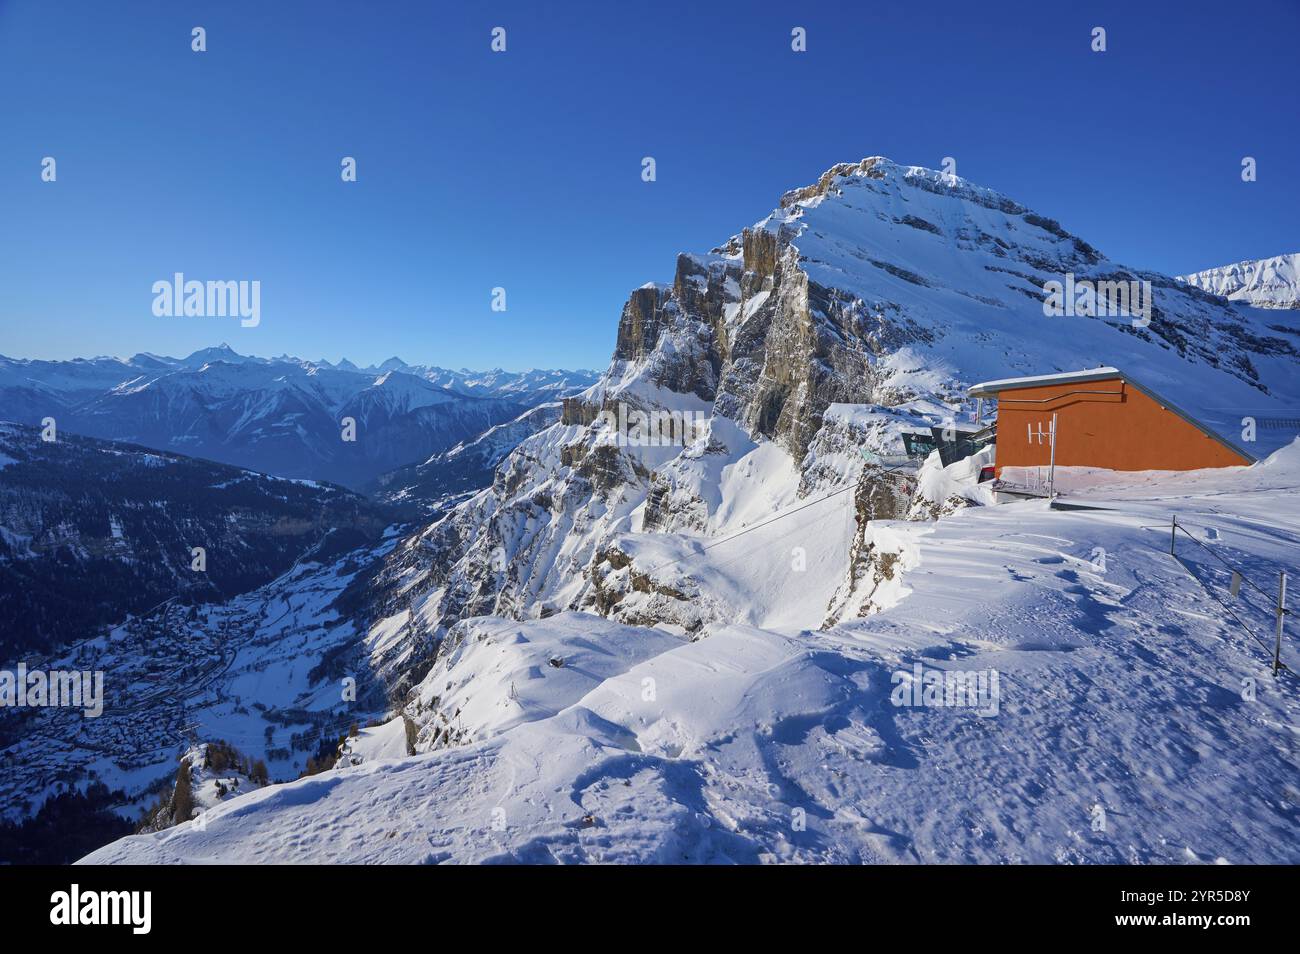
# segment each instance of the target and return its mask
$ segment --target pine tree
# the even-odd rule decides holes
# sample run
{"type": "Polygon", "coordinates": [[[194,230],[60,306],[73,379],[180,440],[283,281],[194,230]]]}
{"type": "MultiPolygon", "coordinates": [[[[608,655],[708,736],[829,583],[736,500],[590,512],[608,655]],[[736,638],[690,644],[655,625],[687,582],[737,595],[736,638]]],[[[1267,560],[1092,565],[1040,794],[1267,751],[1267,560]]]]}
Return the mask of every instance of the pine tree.
{"type": "Polygon", "coordinates": [[[183,758],[177,772],[175,788],[173,799],[173,821],[177,824],[190,819],[194,809],[190,770],[188,759],[183,758]]]}

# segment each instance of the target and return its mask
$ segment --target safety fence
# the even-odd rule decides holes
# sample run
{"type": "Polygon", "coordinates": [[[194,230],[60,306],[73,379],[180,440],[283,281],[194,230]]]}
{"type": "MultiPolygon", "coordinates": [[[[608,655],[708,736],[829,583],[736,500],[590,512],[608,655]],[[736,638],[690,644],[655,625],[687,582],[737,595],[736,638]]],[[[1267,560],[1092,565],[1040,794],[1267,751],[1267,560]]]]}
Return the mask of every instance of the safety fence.
{"type": "Polygon", "coordinates": [[[1204,590],[1221,605],[1243,631],[1262,647],[1271,657],[1274,676],[1283,671],[1293,671],[1282,660],[1282,648],[1285,620],[1288,613],[1286,605],[1287,574],[1285,570],[1278,570],[1277,591],[1270,593],[1250,578],[1242,568],[1226,559],[1212,547],[1192,534],[1174,515],[1171,524],[1170,554],[1199,582],[1204,590]],[[1226,582],[1226,598],[1215,592],[1215,580],[1203,578],[1195,572],[1192,565],[1176,552],[1180,533],[1222,564],[1229,575],[1226,582]],[[1260,637],[1256,627],[1242,618],[1251,609],[1273,618],[1273,632],[1267,637],[1260,637]],[[1266,602],[1262,608],[1249,600],[1249,590],[1258,593],[1266,602]],[[1243,587],[1249,588],[1243,596],[1243,587]]]}

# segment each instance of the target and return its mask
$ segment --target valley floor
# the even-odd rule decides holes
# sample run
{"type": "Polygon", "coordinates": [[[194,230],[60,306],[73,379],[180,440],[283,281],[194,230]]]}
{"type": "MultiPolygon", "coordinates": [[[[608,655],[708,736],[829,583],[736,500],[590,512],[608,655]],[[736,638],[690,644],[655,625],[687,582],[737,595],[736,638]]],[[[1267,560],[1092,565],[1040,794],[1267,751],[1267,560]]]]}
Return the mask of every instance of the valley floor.
{"type": "MultiPolygon", "coordinates": [[[[1242,566],[1248,578],[1273,593],[1279,570],[1300,573],[1300,453],[1295,447],[1254,468],[1095,488],[1070,497],[1099,509],[1054,510],[1039,502],[965,509],[936,523],[887,522],[880,528],[900,556],[885,611],[822,631],[733,624],[694,641],[572,612],[529,623],[483,618],[445,661],[445,692],[468,700],[456,718],[471,743],[401,759],[378,759],[227,800],[193,822],[159,834],[128,837],[88,855],[87,863],[429,862],[1300,863],[1300,682],[1294,673],[1271,676],[1268,650],[1245,634],[1209,593],[1227,597],[1227,574],[1213,553],[1242,566]],[[919,669],[997,674],[998,695],[980,707],[897,704],[900,686],[919,669]],[[1171,513],[1195,539],[1179,535],[1179,562],[1169,555],[1171,513]]],[[[1273,628],[1266,599],[1246,586],[1231,606],[1271,648],[1273,628]]],[[[1300,667],[1293,623],[1282,656],[1300,667]]]]}

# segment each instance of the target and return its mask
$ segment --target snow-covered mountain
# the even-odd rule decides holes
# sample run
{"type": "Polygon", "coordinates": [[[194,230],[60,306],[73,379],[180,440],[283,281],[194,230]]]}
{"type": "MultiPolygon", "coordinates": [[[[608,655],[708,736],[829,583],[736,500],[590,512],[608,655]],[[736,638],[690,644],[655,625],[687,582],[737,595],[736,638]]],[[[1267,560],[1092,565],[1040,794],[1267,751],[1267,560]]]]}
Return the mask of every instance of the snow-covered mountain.
{"type": "Polygon", "coordinates": [[[1247,261],[1182,276],[1183,280],[1207,292],[1260,308],[1300,309],[1300,252],[1259,260],[1247,261]]]}
{"type": "Polygon", "coordinates": [[[576,393],[588,386],[599,376],[596,372],[581,370],[531,370],[523,372],[507,372],[497,368],[483,373],[463,369],[456,371],[433,368],[413,369],[432,383],[460,393],[483,396],[514,397],[522,403],[532,406],[576,393]]]}
{"type": "MultiPolygon", "coordinates": [[[[623,308],[612,365],[590,389],[565,401],[562,421],[524,441],[499,466],[493,484],[395,552],[386,577],[405,592],[423,593],[415,618],[434,630],[473,615],[529,616],[567,609],[591,611],[637,623],[669,623],[697,633],[713,621],[820,625],[837,590],[854,526],[829,527],[823,571],[795,583],[780,565],[759,594],[729,579],[725,568],[705,583],[697,559],[702,539],[734,534],[770,514],[860,481],[867,453],[889,457],[901,453],[899,431],[961,417],[967,388],[978,381],[1116,364],[1230,434],[1247,414],[1291,415],[1300,402],[1300,330],[1271,328],[1272,314],[1244,309],[1167,276],[1129,269],[1012,199],[953,176],[874,158],[832,168],[813,185],[786,194],[775,211],[706,255],[680,255],[672,282],[637,288],[623,308]],[[1146,326],[1131,317],[1046,317],[1044,286],[1072,274],[1077,279],[1149,282],[1153,301],[1146,326]],[[619,446],[609,426],[620,410],[699,416],[684,446],[619,446]]],[[[1262,433],[1261,455],[1286,441],[1286,431],[1262,433]]],[[[859,491],[859,522],[875,490],[859,491]]]]}
{"type": "MultiPolygon", "coordinates": [[[[270,587],[235,602],[275,640],[268,666],[292,667],[284,649],[296,643],[378,674],[362,716],[384,714],[386,727],[341,770],[263,789],[209,809],[204,822],[110,844],[87,861],[1297,861],[1288,807],[1250,795],[1279,789],[1298,767],[1284,728],[1297,718],[1292,694],[1262,690],[1257,709],[1243,709],[1242,679],[1267,679],[1255,649],[1166,550],[1169,535],[1151,531],[1173,511],[1261,573],[1295,569],[1300,463],[1284,432],[1267,432],[1257,467],[1181,477],[1141,475],[1090,510],[1056,511],[1038,502],[994,507],[973,460],[890,472],[903,430],[966,416],[965,389],[980,380],[1114,364],[1225,431],[1251,413],[1293,420],[1300,405],[1300,330],[1167,276],[1131,270],[1014,200],[950,175],[875,158],[837,166],[710,253],[679,255],[671,282],[637,288],[623,309],[610,368],[583,393],[563,399],[560,420],[524,438],[498,464],[491,484],[418,532],[311,576],[329,595],[277,598],[270,587]],[[1045,285],[1075,279],[1148,282],[1154,299],[1146,317],[1045,317],[1045,285]],[[997,712],[893,702],[918,669],[1002,674],[997,712]],[[644,443],[623,422],[668,414],[671,439],[644,443]],[[393,758],[400,721],[414,724],[416,757],[393,758]]],[[[328,710],[339,666],[256,680],[257,655],[239,654],[245,672],[214,675],[201,685],[215,724],[248,736],[262,694],[284,719],[328,710]],[[285,681],[308,703],[286,703],[285,681]]]]}
{"type": "Polygon", "coordinates": [[[31,425],[52,416],[63,430],[190,454],[287,477],[329,480],[358,488],[387,471],[428,458],[542,403],[582,389],[595,379],[591,372],[548,371],[471,373],[408,365],[394,357],[379,367],[360,369],[350,362],[309,362],[286,356],[270,359],[239,355],[225,344],[178,359],[142,354],[127,359],[99,358],[57,362],[0,358],[0,418],[31,425]],[[355,422],[355,441],[343,437],[346,418],[355,422]]]}

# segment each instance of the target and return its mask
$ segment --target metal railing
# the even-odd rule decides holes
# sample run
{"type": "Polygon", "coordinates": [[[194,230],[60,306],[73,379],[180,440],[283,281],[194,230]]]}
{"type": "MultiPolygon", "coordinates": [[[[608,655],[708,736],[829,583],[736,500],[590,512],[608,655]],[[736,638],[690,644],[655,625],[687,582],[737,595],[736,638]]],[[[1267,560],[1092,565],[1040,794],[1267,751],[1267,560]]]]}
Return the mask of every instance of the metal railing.
{"type": "Polygon", "coordinates": [[[1177,515],[1172,515],[1170,553],[1201,585],[1204,590],[1230,614],[1243,631],[1272,655],[1272,667],[1275,677],[1281,670],[1291,670],[1281,659],[1284,622],[1288,612],[1286,605],[1287,573],[1284,569],[1279,571],[1278,588],[1275,594],[1266,591],[1252,580],[1237,566],[1227,560],[1206,543],[1198,539],[1183,526],[1178,523],[1177,515]],[[1253,628],[1242,619],[1229,603],[1217,595],[1206,581],[1202,580],[1176,552],[1179,531],[1225,566],[1231,573],[1229,585],[1229,599],[1237,601],[1243,584],[1247,585],[1272,603],[1275,629],[1273,643],[1270,648],[1268,640],[1260,638],[1253,628]]]}

